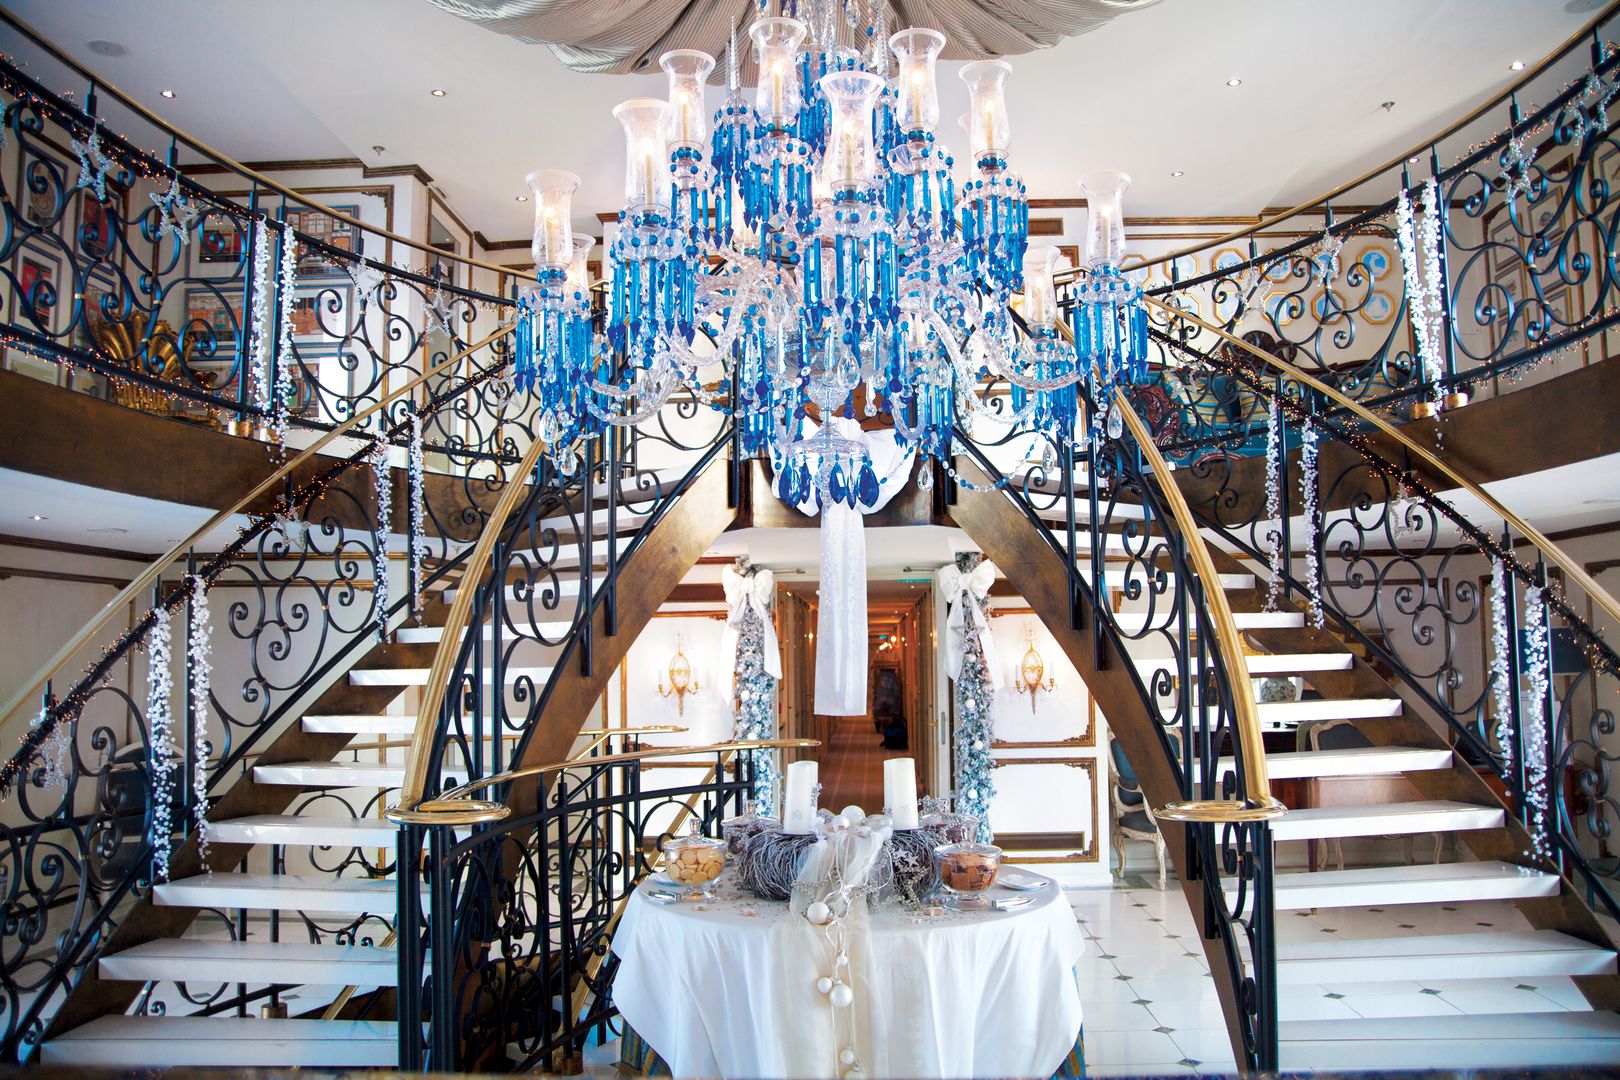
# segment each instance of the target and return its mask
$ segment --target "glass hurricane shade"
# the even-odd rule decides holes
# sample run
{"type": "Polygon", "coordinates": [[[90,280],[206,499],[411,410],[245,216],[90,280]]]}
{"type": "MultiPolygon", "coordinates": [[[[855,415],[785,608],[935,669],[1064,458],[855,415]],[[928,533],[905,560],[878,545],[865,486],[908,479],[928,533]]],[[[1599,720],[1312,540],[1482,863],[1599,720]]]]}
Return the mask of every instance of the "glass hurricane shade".
{"type": "Polygon", "coordinates": [[[874,74],[856,71],[845,71],[824,75],[818,83],[829,103],[830,115],[829,137],[823,160],[823,179],[828,188],[834,191],[860,186],[871,180],[876,172],[872,122],[875,105],[885,86],[884,79],[874,74]]]}
{"type": "Polygon", "coordinates": [[[1028,247],[1023,262],[1024,285],[1022,314],[1028,326],[1050,329],[1056,326],[1058,314],[1057,301],[1053,276],[1062,254],[1053,245],[1039,244],[1028,247]]]}
{"type": "Polygon", "coordinates": [[[596,238],[588,234],[573,234],[573,246],[567,269],[567,284],[576,291],[583,292],[589,288],[588,256],[596,242],[596,238]]]}
{"type": "Polygon", "coordinates": [[[1035,698],[1038,691],[1044,690],[1050,693],[1055,689],[1055,679],[1048,679],[1044,686],[1041,681],[1045,675],[1044,660],[1036,649],[1033,640],[1033,630],[1026,632],[1027,649],[1021,661],[1014,688],[1019,692],[1030,694],[1032,713],[1035,708],[1035,698]]]}
{"type": "Polygon", "coordinates": [[[1010,127],[1005,96],[1005,82],[1012,69],[1008,62],[997,60],[984,60],[966,64],[960,69],[959,76],[968,87],[970,98],[968,130],[970,149],[974,162],[981,162],[987,158],[1005,158],[1010,148],[1010,127]]]}
{"type": "Polygon", "coordinates": [[[750,27],[749,35],[754,45],[758,65],[759,79],[755,108],[766,123],[780,126],[796,120],[801,105],[801,90],[797,60],[797,52],[807,33],[805,24],[795,19],[783,17],[771,17],[756,20],[750,27]]]}
{"type": "Polygon", "coordinates": [[[704,88],[715,65],[714,57],[699,50],[679,49],[664,53],[658,61],[668,77],[668,98],[671,109],[667,142],[669,149],[683,148],[704,149],[708,143],[710,131],[710,114],[704,103],[704,88]]]}
{"type": "Polygon", "coordinates": [[[579,176],[563,170],[543,169],[529,173],[524,179],[531,192],[534,205],[534,228],[531,246],[531,253],[538,269],[565,269],[573,257],[573,235],[571,229],[571,200],[580,182],[579,176]]]}
{"type": "Polygon", "coordinates": [[[1102,170],[1085,174],[1079,178],[1079,185],[1087,201],[1087,221],[1084,248],[1084,263],[1089,269],[1104,266],[1118,268],[1127,250],[1122,199],[1131,182],[1129,174],[1115,170],[1102,170]]]}
{"type": "Polygon", "coordinates": [[[625,204],[626,210],[669,209],[671,200],[669,161],[665,138],[671,112],[671,105],[662,99],[636,98],[621,103],[612,110],[623,129],[626,143],[625,204]]]}
{"type": "Polygon", "coordinates": [[[936,73],[937,59],[946,42],[944,35],[932,29],[914,28],[890,36],[889,46],[897,58],[898,68],[896,76],[897,100],[896,117],[902,131],[909,135],[916,132],[933,133],[939,124],[940,112],[936,73]]]}
{"type": "Polygon", "coordinates": [[[679,710],[684,716],[684,697],[690,693],[696,693],[700,688],[693,676],[690,662],[684,653],[684,643],[681,637],[677,636],[675,653],[668,664],[667,671],[669,682],[667,688],[662,674],[658,677],[657,692],[661,697],[676,696],[679,710]]]}

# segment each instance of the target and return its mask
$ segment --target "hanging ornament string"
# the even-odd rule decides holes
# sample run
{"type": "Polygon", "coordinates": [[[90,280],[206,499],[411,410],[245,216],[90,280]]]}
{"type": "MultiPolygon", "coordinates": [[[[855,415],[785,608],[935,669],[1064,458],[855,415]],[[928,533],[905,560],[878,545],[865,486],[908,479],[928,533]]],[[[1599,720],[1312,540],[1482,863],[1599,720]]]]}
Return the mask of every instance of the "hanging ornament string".
{"type": "Polygon", "coordinates": [[[1282,548],[1281,495],[1281,436],[1283,427],[1280,402],[1274,400],[1267,416],[1265,511],[1267,521],[1265,537],[1269,575],[1264,611],[1276,611],[1282,594],[1284,572],[1282,548]]]}
{"type": "Polygon", "coordinates": [[[1528,826],[1533,846],[1533,855],[1549,859],[1552,853],[1548,832],[1548,700],[1550,691],[1548,630],[1543,588],[1532,586],[1524,590],[1524,607],[1525,671],[1529,685],[1529,709],[1522,711],[1523,730],[1520,740],[1524,757],[1525,797],[1529,812],[1528,826]]]}
{"type": "Polygon", "coordinates": [[[374,570],[374,610],[379,641],[386,641],[388,625],[389,593],[388,565],[391,525],[392,477],[388,454],[389,443],[379,435],[374,441],[368,456],[372,468],[376,511],[373,552],[374,570]]]}
{"type": "Polygon", "coordinates": [[[290,408],[294,394],[292,372],[296,360],[294,346],[293,310],[296,302],[296,285],[298,245],[292,229],[284,225],[282,229],[282,242],[278,281],[279,315],[271,425],[274,444],[280,452],[284,446],[290,408]]]}
{"type": "Polygon", "coordinates": [[[1318,468],[1318,430],[1308,421],[1302,425],[1300,461],[1301,473],[1302,515],[1305,528],[1306,590],[1310,626],[1320,629],[1324,626],[1321,573],[1318,468]]]}
{"type": "Polygon", "coordinates": [[[1500,757],[1504,775],[1512,770],[1512,695],[1508,617],[1510,604],[1509,581],[1505,564],[1500,557],[1492,558],[1492,654],[1490,660],[1491,689],[1495,715],[1494,734],[1497,753],[1500,757]]]}
{"type": "Polygon", "coordinates": [[[153,622],[147,643],[149,658],[147,716],[150,751],[150,766],[153,779],[150,798],[152,810],[150,836],[153,849],[153,874],[156,881],[168,881],[173,828],[173,777],[181,762],[181,756],[173,738],[171,644],[171,624],[168,610],[160,606],[152,611],[153,622]]]}
{"type": "Polygon", "coordinates": [[[413,406],[408,415],[407,481],[411,540],[408,553],[408,573],[411,586],[411,610],[419,623],[422,612],[422,561],[429,549],[425,533],[424,459],[423,452],[420,416],[413,406]]]}
{"type": "Polygon", "coordinates": [[[255,222],[253,249],[253,285],[250,327],[250,372],[254,404],[261,414],[269,413],[272,403],[270,367],[276,342],[271,333],[270,326],[274,303],[274,263],[269,225],[263,219],[255,222]]]}
{"type": "Polygon", "coordinates": [[[188,638],[187,660],[190,685],[191,704],[194,818],[200,864],[209,872],[208,772],[210,748],[208,733],[211,666],[210,613],[205,579],[198,573],[189,576],[191,591],[191,622],[188,638]]]}

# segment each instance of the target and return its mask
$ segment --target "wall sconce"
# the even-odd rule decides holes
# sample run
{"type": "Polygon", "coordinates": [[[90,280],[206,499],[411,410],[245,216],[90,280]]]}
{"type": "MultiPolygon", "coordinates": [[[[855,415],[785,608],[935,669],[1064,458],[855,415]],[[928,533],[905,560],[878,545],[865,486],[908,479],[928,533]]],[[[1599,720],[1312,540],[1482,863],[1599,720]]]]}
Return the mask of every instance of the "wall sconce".
{"type": "Polygon", "coordinates": [[[1050,693],[1055,690],[1055,678],[1047,677],[1043,685],[1042,680],[1045,670],[1044,660],[1034,646],[1033,637],[1033,629],[1029,627],[1026,631],[1027,650],[1023,657],[1015,678],[1015,690],[1019,693],[1026,693],[1030,696],[1032,715],[1036,709],[1036,696],[1039,691],[1050,693]]]}
{"type": "Polygon", "coordinates": [[[684,716],[684,700],[687,695],[698,693],[701,688],[697,679],[693,678],[691,665],[683,650],[684,640],[682,634],[676,634],[676,651],[668,666],[669,686],[666,688],[662,674],[658,677],[657,691],[660,697],[665,698],[676,695],[678,706],[678,715],[684,716]]]}

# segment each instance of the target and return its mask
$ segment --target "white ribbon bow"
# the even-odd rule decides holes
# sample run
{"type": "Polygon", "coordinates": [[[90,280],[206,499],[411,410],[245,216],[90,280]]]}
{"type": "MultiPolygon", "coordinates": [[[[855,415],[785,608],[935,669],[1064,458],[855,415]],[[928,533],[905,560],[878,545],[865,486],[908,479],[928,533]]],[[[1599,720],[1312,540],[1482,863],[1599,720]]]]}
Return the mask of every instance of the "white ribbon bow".
{"type": "Polygon", "coordinates": [[[774,598],[774,573],[768,569],[756,568],[745,574],[731,564],[722,569],[722,580],[728,611],[722,654],[733,658],[731,679],[735,680],[737,640],[747,612],[751,611],[758,615],[761,623],[765,673],[779,680],[783,677],[780,650],[774,624],[770,614],[770,606],[774,598]]]}
{"type": "Polygon", "coordinates": [[[954,680],[959,677],[966,650],[969,621],[977,629],[985,664],[992,689],[999,689],[1002,675],[1000,662],[985,612],[986,598],[996,576],[994,564],[986,560],[965,574],[952,563],[941,567],[938,573],[939,585],[949,606],[946,646],[947,673],[954,680]]]}

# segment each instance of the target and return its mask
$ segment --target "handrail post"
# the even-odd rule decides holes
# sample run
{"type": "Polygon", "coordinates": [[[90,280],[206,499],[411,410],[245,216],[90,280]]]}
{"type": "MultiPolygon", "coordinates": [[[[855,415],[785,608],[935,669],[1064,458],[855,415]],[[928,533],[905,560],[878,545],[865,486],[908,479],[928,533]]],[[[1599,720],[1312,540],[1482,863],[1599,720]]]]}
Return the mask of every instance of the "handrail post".
{"type": "MultiPolygon", "coordinates": [[[[1451,305],[1452,291],[1448,276],[1449,202],[1441,182],[1442,170],[1436,147],[1431,147],[1430,160],[1431,174],[1437,186],[1436,210],[1440,217],[1438,228],[1439,240],[1436,248],[1439,311],[1443,325],[1442,332],[1444,372],[1440,381],[1444,384],[1433,389],[1436,396],[1440,396],[1449,388],[1455,392],[1456,358],[1455,320],[1451,305]]],[[[1426,313],[1420,313],[1420,317],[1426,317],[1426,313]]]]}
{"type": "Polygon", "coordinates": [[[1275,467],[1277,471],[1276,482],[1279,494],[1279,516],[1276,526],[1279,532],[1280,565],[1276,570],[1281,576],[1279,593],[1285,601],[1292,599],[1294,590],[1292,584],[1293,553],[1291,546],[1291,504],[1289,478],[1289,445],[1287,415],[1282,406],[1284,387],[1283,377],[1279,375],[1275,379],[1276,395],[1272,403],[1273,421],[1278,430],[1280,449],[1275,467]]]}
{"type": "Polygon", "coordinates": [[[422,1032],[422,1005],[424,966],[421,933],[421,856],[424,825],[401,823],[398,830],[396,869],[396,962],[398,974],[397,1004],[398,1066],[401,1072],[420,1072],[424,1068],[422,1032]]]}
{"type": "Polygon", "coordinates": [[[434,1072],[451,1073],[458,1068],[459,1033],[456,1026],[454,974],[455,970],[455,923],[452,899],[452,885],[448,854],[454,838],[452,829],[447,825],[433,827],[428,831],[430,897],[429,924],[432,1007],[428,1064],[434,1072]]]}
{"type": "Polygon", "coordinates": [[[588,677],[592,674],[594,663],[593,639],[595,602],[593,576],[594,564],[594,500],[593,481],[596,459],[594,440],[586,439],[584,443],[584,458],[579,470],[581,478],[581,510],[584,527],[581,549],[580,570],[580,590],[576,608],[580,613],[580,622],[577,628],[579,639],[580,673],[588,677]]]}

